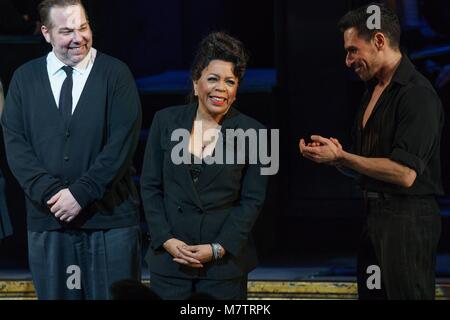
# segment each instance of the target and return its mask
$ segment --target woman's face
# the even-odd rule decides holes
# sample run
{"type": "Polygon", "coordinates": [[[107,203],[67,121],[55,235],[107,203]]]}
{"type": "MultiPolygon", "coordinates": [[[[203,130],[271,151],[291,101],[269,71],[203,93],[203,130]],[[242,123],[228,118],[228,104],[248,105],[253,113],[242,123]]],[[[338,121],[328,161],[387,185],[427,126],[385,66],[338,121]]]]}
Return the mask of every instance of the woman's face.
{"type": "Polygon", "coordinates": [[[212,60],[207,67],[203,70],[200,78],[193,82],[195,95],[198,97],[199,107],[202,111],[211,115],[216,121],[220,121],[221,119],[227,112],[235,100],[238,87],[238,79],[233,72],[233,63],[221,60],[212,60]]]}

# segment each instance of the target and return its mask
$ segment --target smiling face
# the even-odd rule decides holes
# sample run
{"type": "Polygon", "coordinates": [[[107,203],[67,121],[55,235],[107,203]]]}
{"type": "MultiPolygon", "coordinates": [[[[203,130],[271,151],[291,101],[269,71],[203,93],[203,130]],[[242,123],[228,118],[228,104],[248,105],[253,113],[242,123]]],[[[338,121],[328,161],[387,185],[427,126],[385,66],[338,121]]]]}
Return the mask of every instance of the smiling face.
{"type": "Polygon", "coordinates": [[[238,78],[234,75],[233,70],[234,66],[233,63],[221,60],[212,60],[207,67],[203,70],[199,79],[193,81],[195,95],[198,97],[199,107],[202,111],[207,113],[217,120],[220,120],[227,112],[235,100],[238,87],[238,78]]]}
{"type": "Polygon", "coordinates": [[[347,67],[352,68],[355,72],[363,81],[367,81],[371,79],[376,75],[380,68],[377,48],[373,40],[367,41],[358,35],[358,31],[354,28],[349,28],[344,33],[344,46],[347,53],[346,58],[346,63],[347,67]]]}
{"type": "Polygon", "coordinates": [[[55,7],[51,9],[50,14],[51,26],[42,26],[41,30],[47,42],[51,43],[55,55],[65,64],[74,67],[85,58],[92,46],[92,32],[86,17],[85,11],[83,7],[79,5],[73,5],[75,6],[61,7],[55,7]]]}

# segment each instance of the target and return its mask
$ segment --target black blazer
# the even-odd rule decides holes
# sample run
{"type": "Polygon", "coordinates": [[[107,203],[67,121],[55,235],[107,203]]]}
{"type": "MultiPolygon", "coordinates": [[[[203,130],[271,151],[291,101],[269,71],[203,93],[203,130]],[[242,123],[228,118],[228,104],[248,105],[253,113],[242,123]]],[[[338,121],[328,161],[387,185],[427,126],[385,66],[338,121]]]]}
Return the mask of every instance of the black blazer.
{"type": "MultiPolygon", "coordinates": [[[[169,276],[188,278],[196,277],[214,279],[227,279],[243,276],[256,266],[257,258],[251,235],[251,230],[264,202],[267,184],[267,177],[260,174],[261,165],[248,163],[248,149],[245,164],[216,164],[206,165],[195,187],[190,174],[188,164],[175,165],[171,159],[172,148],[180,142],[171,140],[171,135],[174,130],[181,128],[191,131],[197,108],[197,104],[182,106],[170,107],[156,113],[150,131],[145,153],[141,184],[141,191],[146,219],[149,227],[150,245],[146,258],[151,272],[169,276]],[[172,261],[172,257],[161,245],[170,238],[176,238],[190,245],[200,244],[219,243],[226,249],[227,254],[219,261],[207,263],[200,270],[187,267],[172,261]]],[[[265,129],[259,122],[231,108],[223,120],[221,132],[225,133],[227,129],[265,129]]],[[[229,144],[230,140],[224,134],[223,145],[229,144]]]]}

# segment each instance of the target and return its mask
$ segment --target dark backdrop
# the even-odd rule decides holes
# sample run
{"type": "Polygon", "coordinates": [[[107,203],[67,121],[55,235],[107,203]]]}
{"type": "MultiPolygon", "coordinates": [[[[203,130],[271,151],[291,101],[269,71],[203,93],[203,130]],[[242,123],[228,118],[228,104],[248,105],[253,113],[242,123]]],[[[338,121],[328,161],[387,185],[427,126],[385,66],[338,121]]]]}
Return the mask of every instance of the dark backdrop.
{"type": "MultiPolygon", "coordinates": [[[[241,39],[250,51],[250,68],[273,68],[277,70],[277,85],[269,92],[240,95],[245,103],[244,111],[269,127],[280,129],[280,170],[278,175],[271,178],[266,205],[256,226],[255,235],[260,257],[265,264],[293,263],[325,254],[334,255],[355,253],[362,220],[362,205],[359,192],[351,180],[341,175],[333,168],[314,164],[299,157],[298,139],[315,133],[338,138],[346,148],[350,143],[350,129],[364,86],[345,68],[342,36],[336,28],[337,21],[346,11],[368,1],[317,1],[271,0],[249,1],[225,0],[207,1],[203,0],[187,1],[181,0],[147,1],[131,0],[125,1],[85,0],[94,32],[94,47],[121,59],[129,65],[136,77],[150,76],[167,70],[188,69],[199,40],[206,34],[214,30],[224,30],[241,39]]],[[[11,258],[22,265],[26,264],[25,217],[22,193],[8,170],[2,153],[1,164],[7,178],[7,195],[16,233],[0,247],[0,256],[11,258]]],[[[0,42],[0,75],[7,85],[12,71],[24,62],[43,54],[50,49],[38,37],[31,41],[14,43],[0,42]]],[[[150,123],[155,110],[185,99],[179,95],[155,95],[142,96],[145,118],[144,123],[150,123]]],[[[444,221],[444,228],[442,250],[448,250],[448,222],[444,221]]],[[[444,173],[445,182],[449,182],[447,169],[444,173]]],[[[450,149],[443,145],[444,154],[450,149]]]]}

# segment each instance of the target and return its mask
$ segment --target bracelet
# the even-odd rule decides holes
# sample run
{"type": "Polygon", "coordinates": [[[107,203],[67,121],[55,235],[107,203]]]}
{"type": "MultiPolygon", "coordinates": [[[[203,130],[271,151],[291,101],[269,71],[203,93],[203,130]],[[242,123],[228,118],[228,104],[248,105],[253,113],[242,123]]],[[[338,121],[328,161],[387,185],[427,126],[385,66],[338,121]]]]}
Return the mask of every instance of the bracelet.
{"type": "Polygon", "coordinates": [[[221,258],[220,253],[220,245],[217,243],[213,243],[211,244],[213,256],[213,260],[215,260],[215,261],[220,259],[221,258]]]}

